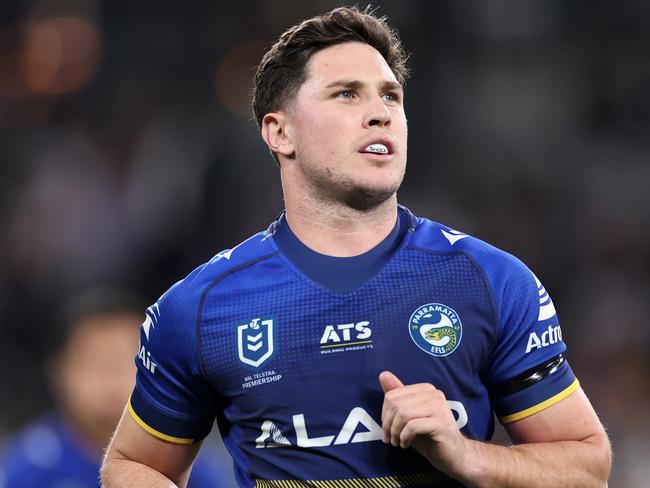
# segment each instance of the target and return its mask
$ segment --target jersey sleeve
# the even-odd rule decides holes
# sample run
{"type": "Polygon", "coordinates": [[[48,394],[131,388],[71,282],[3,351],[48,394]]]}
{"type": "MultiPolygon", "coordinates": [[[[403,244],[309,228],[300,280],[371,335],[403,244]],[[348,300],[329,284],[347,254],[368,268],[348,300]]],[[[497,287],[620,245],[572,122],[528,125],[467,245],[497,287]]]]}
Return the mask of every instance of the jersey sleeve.
{"type": "Polygon", "coordinates": [[[137,368],[136,384],[127,407],[132,417],[144,430],[165,441],[181,444],[192,444],[206,437],[213,425],[215,408],[215,394],[201,371],[195,329],[198,300],[183,282],[179,282],[146,311],[146,316],[140,331],[140,340],[135,360],[137,368]]]}
{"type": "Polygon", "coordinates": [[[498,325],[496,342],[486,369],[485,377],[496,414],[502,423],[509,423],[522,419],[547,408],[563,399],[578,389],[579,383],[565,358],[566,345],[563,341],[559,321],[552,300],[536,276],[520,260],[508,255],[491,277],[498,325]]]}

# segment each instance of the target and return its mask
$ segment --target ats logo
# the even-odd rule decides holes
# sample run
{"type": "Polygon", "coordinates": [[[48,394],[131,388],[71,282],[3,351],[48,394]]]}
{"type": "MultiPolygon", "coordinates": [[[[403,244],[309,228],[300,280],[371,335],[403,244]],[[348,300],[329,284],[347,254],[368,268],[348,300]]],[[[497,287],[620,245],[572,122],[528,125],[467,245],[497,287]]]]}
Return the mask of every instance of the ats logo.
{"type": "Polygon", "coordinates": [[[328,354],[338,352],[367,349],[373,349],[371,336],[372,332],[369,321],[360,321],[360,322],[326,326],[320,340],[320,344],[321,354],[328,354]]]}

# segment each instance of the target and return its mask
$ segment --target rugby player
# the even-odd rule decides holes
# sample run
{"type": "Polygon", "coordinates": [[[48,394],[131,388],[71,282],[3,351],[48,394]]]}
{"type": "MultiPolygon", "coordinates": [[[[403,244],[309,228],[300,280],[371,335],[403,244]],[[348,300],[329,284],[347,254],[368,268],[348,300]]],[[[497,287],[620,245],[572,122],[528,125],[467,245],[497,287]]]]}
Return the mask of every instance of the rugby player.
{"type": "Polygon", "coordinates": [[[610,445],[605,431],[569,366],[554,305],[536,276],[516,258],[462,232],[417,216],[398,204],[396,194],[404,176],[407,150],[407,124],[404,108],[405,54],[395,31],[373,13],[353,8],[339,8],[289,28],[263,57],[256,74],[253,107],[264,140],[279,165],[286,209],[266,230],[219,254],[176,284],[147,310],[138,358],[137,383],[106,455],[103,471],[104,486],[184,486],[194,458],[215,418],[234,461],[236,479],[241,487],[344,486],[476,486],[495,487],[606,486],[610,465],[610,445]],[[507,447],[490,443],[496,414],[514,443],[507,447]]]}

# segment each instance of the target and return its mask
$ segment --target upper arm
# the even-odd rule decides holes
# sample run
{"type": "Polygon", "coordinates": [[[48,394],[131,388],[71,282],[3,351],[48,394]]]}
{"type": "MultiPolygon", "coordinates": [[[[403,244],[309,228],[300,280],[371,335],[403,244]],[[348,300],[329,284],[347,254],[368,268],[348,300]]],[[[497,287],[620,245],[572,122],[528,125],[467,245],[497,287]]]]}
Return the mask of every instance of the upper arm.
{"type": "Polygon", "coordinates": [[[566,346],[562,338],[559,321],[550,297],[538,279],[523,263],[510,257],[488,273],[493,292],[497,318],[496,341],[484,370],[483,377],[488,387],[495,412],[502,424],[509,424],[533,415],[563,401],[579,389],[579,383],[565,358],[566,346]]]}
{"type": "Polygon", "coordinates": [[[132,461],[148,467],[162,474],[179,486],[185,486],[194,460],[201,446],[200,442],[192,444],[180,444],[164,441],[150,434],[137,424],[129,412],[125,409],[113,438],[107,450],[104,462],[104,469],[113,469],[121,461],[132,461]]]}
{"type": "Polygon", "coordinates": [[[124,480],[129,480],[129,486],[169,486],[168,479],[180,486],[185,486],[194,459],[201,445],[201,441],[210,431],[214,418],[213,393],[200,368],[194,320],[196,315],[195,290],[181,285],[182,281],[173,287],[155,304],[147,309],[145,320],[141,327],[140,340],[135,360],[137,368],[136,384],[107,452],[103,468],[103,477],[108,486],[124,486],[124,480]]]}
{"type": "Polygon", "coordinates": [[[598,417],[584,392],[580,388],[564,399],[547,408],[520,420],[504,425],[505,430],[512,441],[517,444],[529,443],[552,442],[568,440],[593,442],[598,444],[602,443],[609,448],[609,443],[604,429],[598,417]]]}
{"type": "Polygon", "coordinates": [[[163,295],[155,304],[147,309],[145,321],[141,327],[136,363],[137,369],[136,384],[128,403],[129,420],[137,425],[140,429],[164,442],[178,444],[194,444],[206,437],[212,428],[216,411],[216,393],[201,368],[199,342],[195,323],[197,314],[197,296],[202,288],[180,282],[163,295]]]}

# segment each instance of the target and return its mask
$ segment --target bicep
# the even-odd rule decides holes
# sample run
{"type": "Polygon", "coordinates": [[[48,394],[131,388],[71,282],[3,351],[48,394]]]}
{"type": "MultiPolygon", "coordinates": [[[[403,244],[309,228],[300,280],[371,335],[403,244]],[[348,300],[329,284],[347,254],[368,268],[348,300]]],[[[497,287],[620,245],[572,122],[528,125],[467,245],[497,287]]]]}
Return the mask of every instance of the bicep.
{"type": "Polygon", "coordinates": [[[201,446],[200,442],[192,444],[178,444],[162,440],[154,436],[138,425],[126,408],[106,453],[105,466],[112,461],[126,460],[135,462],[151,468],[165,476],[178,485],[184,486],[188,479],[192,464],[201,446]]]}
{"type": "Polygon", "coordinates": [[[589,440],[602,441],[607,439],[604,429],[598,417],[582,389],[577,390],[566,398],[543,410],[520,420],[504,425],[505,430],[512,441],[516,444],[548,442],[553,442],[567,440],[584,441],[589,440]]]}

